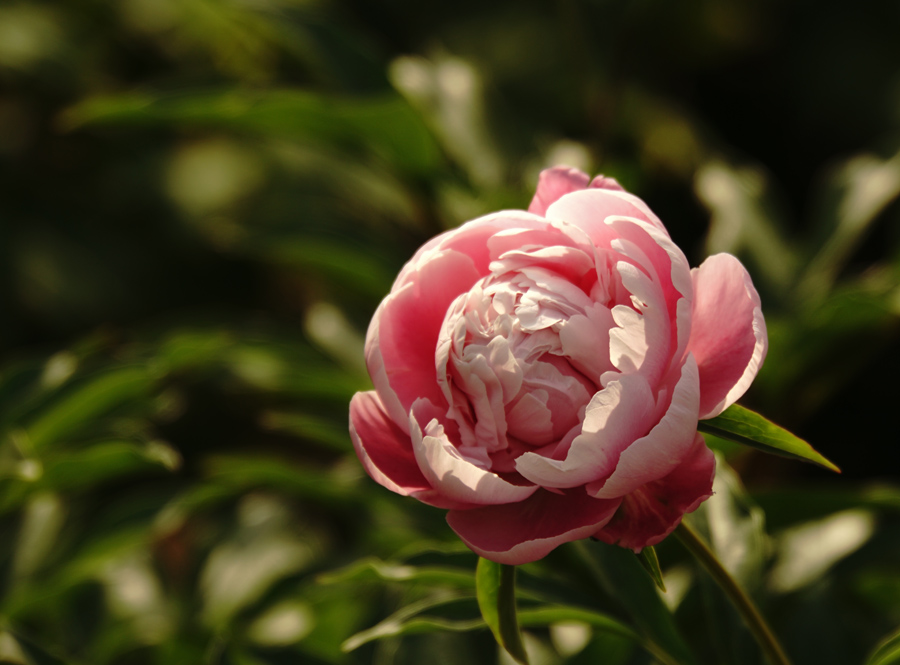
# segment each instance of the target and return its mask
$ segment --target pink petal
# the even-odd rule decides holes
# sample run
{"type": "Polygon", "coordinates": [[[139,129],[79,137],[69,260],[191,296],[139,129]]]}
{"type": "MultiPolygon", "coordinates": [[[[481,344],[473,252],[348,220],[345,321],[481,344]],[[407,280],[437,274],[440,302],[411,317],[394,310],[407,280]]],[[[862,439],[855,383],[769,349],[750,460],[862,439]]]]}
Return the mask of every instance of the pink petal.
{"type": "Polygon", "coordinates": [[[590,184],[590,188],[607,189],[612,190],[625,191],[615,178],[600,175],[596,175],[590,184]]]}
{"type": "MultiPolygon", "coordinates": [[[[457,449],[449,440],[437,418],[431,418],[422,432],[415,418],[411,418],[412,445],[418,466],[431,485],[445,498],[464,504],[480,505],[519,502],[527,498],[538,489],[534,485],[523,486],[510,483],[491,471],[477,465],[465,457],[466,449],[457,449]]],[[[417,402],[413,409],[413,413],[426,414],[433,410],[432,405],[417,402]]]]}
{"type": "Polygon", "coordinates": [[[521,210],[507,210],[494,213],[469,221],[457,228],[450,230],[431,239],[420,248],[400,272],[391,291],[395,291],[406,284],[417,279],[416,273],[418,266],[427,261],[434,255],[443,251],[455,251],[466,255],[473,261],[477,272],[482,276],[489,274],[489,263],[498,256],[492,253],[492,244],[494,235],[526,229],[545,230],[549,228],[547,221],[540,217],[521,210]]]}
{"type": "Polygon", "coordinates": [[[488,247],[491,236],[505,230],[519,228],[545,229],[548,225],[545,220],[523,211],[506,211],[479,218],[438,236],[426,243],[403,268],[395,281],[391,292],[380,305],[370,324],[366,342],[366,361],[374,383],[388,411],[401,428],[407,427],[406,415],[417,397],[425,397],[442,404],[435,369],[435,354],[440,329],[448,308],[458,296],[469,291],[478,280],[490,273],[491,254],[488,247]]]}
{"type": "Polygon", "coordinates": [[[717,254],[706,259],[700,267],[692,271],[695,292],[693,306],[691,334],[687,350],[693,353],[699,368],[701,397],[700,406],[700,419],[715,417],[742,396],[756,375],[765,357],[768,347],[766,328],[759,297],[746,270],[736,258],[728,254],[717,254]]]}
{"type": "Polygon", "coordinates": [[[357,453],[366,471],[372,478],[385,487],[401,495],[407,495],[432,488],[420,471],[414,455],[410,437],[400,429],[386,413],[379,397],[374,391],[356,393],[350,403],[350,433],[357,453]]]}
{"type": "Polygon", "coordinates": [[[609,348],[609,331],[615,324],[611,311],[602,304],[596,303],[585,308],[584,314],[575,314],[559,324],[559,338],[564,355],[568,357],[573,366],[585,375],[590,380],[599,385],[602,374],[613,369],[609,354],[600,350],[609,348]]]}
{"type": "Polygon", "coordinates": [[[524,501],[465,510],[451,510],[447,516],[447,522],[475,553],[496,562],[515,565],[536,561],[561,544],[588,537],[608,522],[620,504],[620,500],[598,500],[588,497],[581,488],[557,494],[540,489],[524,501]]]}
{"type": "Polygon", "coordinates": [[[586,408],[581,434],[574,439],[564,460],[554,460],[533,452],[525,453],[518,458],[516,464],[517,471],[525,478],[544,487],[571,488],[605,477],[614,472],[620,454],[639,437],[648,431],[651,425],[654,406],[652,391],[641,374],[621,375],[609,383],[605,389],[595,394],[586,408]]]}
{"type": "Polygon", "coordinates": [[[614,517],[606,526],[595,534],[596,538],[604,542],[630,548],[639,553],[643,547],[655,545],[661,541],[676,528],[685,513],[691,512],[712,495],[712,486],[715,469],[715,457],[705,444],[701,435],[697,434],[688,456],[678,467],[665,477],[645,485],[626,496],[614,517]]]}
{"type": "Polygon", "coordinates": [[[428,504],[442,508],[452,508],[466,505],[442,497],[434,490],[420,470],[413,451],[411,438],[387,415],[377,394],[373,391],[355,393],[350,405],[350,434],[357,454],[366,472],[377,482],[388,489],[401,495],[412,496],[428,504]]]}
{"type": "Polygon", "coordinates": [[[366,346],[367,364],[377,389],[385,401],[392,400],[391,393],[396,396],[399,407],[388,407],[396,420],[398,412],[407,413],[417,398],[426,397],[439,404],[445,401],[438,384],[435,363],[435,354],[439,335],[447,309],[458,295],[469,290],[481,276],[468,256],[455,251],[440,251],[421,261],[415,269],[415,281],[410,281],[392,292],[383,302],[370,325],[366,346]]]}
{"type": "Polygon", "coordinates": [[[540,174],[535,194],[528,208],[529,212],[543,216],[550,205],[565,194],[587,188],[590,182],[589,176],[578,169],[560,166],[543,170],[540,174]]]}
{"type": "Polygon", "coordinates": [[[558,166],[543,170],[540,174],[536,192],[528,209],[529,212],[543,216],[550,205],[565,194],[588,188],[602,189],[620,191],[625,191],[614,178],[598,175],[591,181],[588,175],[577,169],[564,166],[558,166]]]}
{"type": "Polygon", "coordinates": [[[598,498],[609,498],[622,497],[644,484],[666,476],[682,463],[690,452],[697,429],[699,401],[699,382],[697,366],[692,357],[688,355],[681,372],[681,376],[673,391],[671,401],[665,414],[647,435],[632,442],[621,454],[611,475],[604,481],[589,484],[586,488],[589,494],[598,498]]]}
{"type": "Polygon", "coordinates": [[[668,237],[668,233],[660,220],[641,199],[622,190],[589,188],[580,190],[570,190],[548,206],[544,214],[547,219],[567,222],[584,229],[599,247],[608,247],[612,236],[600,227],[608,217],[618,217],[638,220],[668,237]]]}

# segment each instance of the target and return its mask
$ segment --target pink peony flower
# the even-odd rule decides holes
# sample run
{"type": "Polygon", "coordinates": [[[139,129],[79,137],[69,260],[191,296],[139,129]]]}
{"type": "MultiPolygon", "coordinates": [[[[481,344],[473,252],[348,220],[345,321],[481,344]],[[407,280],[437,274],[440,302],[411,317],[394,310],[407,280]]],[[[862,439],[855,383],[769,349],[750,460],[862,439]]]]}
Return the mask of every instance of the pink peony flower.
{"type": "Polygon", "coordinates": [[[638,551],[660,541],[711,493],[715,462],[697,429],[698,420],[715,416],[737,400],[752,382],[767,352],[767,335],[759,298],[744,267],[731,254],[714,255],[693,271],[659,220],[640,199],[624,191],[615,180],[557,166],[542,173],[529,211],[503,211],[473,220],[426,243],[404,267],[369,325],[365,357],[376,390],[355,394],[350,407],[350,432],[358,455],[370,477],[389,489],[448,511],[447,522],[475,553],[500,563],[520,564],[537,560],[562,543],[592,537],[638,551]]]}

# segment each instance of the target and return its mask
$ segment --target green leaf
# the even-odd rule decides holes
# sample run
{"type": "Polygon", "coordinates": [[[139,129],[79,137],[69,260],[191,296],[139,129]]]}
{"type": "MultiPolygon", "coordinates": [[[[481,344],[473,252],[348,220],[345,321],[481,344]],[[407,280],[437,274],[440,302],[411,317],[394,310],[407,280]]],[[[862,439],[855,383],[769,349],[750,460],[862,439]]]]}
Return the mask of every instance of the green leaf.
{"type": "Polygon", "coordinates": [[[343,642],[341,649],[345,652],[350,652],[371,641],[405,635],[444,631],[463,632],[485,627],[485,622],[480,618],[458,620],[431,616],[418,616],[423,612],[462,601],[471,600],[471,596],[460,596],[456,594],[441,594],[441,595],[413,603],[404,607],[371,628],[358,632],[343,642]]]}
{"type": "Polygon", "coordinates": [[[26,431],[31,444],[36,450],[48,444],[77,434],[82,428],[121,405],[148,395],[155,381],[145,368],[135,366],[118,368],[96,376],[59,399],[31,422],[26,431]]]}
{"type": "Polygon", "coordinates": [[[660,590],[665,593],[666,589],[661,572],[657,555],[654,546],[648,546],[643,548],[641,552],[636,555],[642,566],[660,590]]]}
{"type": "Polygon", "coordinates": [[[833,471],[840,472],[838,467],[815,450],[806,442],[754,412],[738,405],[734,404],[717,417],[699,421],[698,430],[745,445],[756,448],[764,452],[798,460],[810,462],[833,471]]]}
{"type": "Polygon", "coordinates": [[[476,571],[476,589],[478,604],[485,621],[493,633],[497,642],[518,662],[527,665],[528,661],[517,622],[515,600],[515,567],[494,562],[483,558],[479,558],[476,571]]]}
{"type": "Polygon", "coordinates": [[[206,129],[213,128],[249,132],[260,135],[297,139],[321,145],[366,149],[403,169],[417,171],[431,170],[440,162],[440,152],[436,142],[418,113],[403,99],[396,95],[360,99],[329,97],[298,90],[286,89],[265,91],[231,90],[163,96],[127,95],[90,98],[69,109],[63,116],[62,125],[70,130],[87,125],[167,126],[206,129]]]}
{"type": "Polygon", "coordinates": [[[667,665],[693,665],[696,660],[679,632],[672,614],[659,595],[655,586],[632,553],[621,547],[586,541],[579,541],[573,545],[580,553],[592,572],[606,589],[625,609],[634,621],[645,640],[645,648],[652,652],[658,661],[667,665]]]}
{"type": "Polygon", "coordinates": [[[865,662],[865,665],[894,665],[900,663],[900,627],[886,637],[879,643],[865,662]]]}
{"type": "Polygon", "coordinates": [[[367,581],[408,582],[431,586],[447,586],[470,591],[475,589],[475,580],[471,572],[445,567],[428,566],[424,567],[387,563],[375,558],[367,558],[340,569],[321,574],[316,580],[321,584],[352,583],[356,584],[367,581]]]}
{"type": "Polygon", "coordinates": [[[592,610],[574,607],[560,606],[543,606],[524,609],[519,612],[518,617],[520,625],[530,627],[541,627],[562,622],[582,622],[590,625],[605,632],[625,637],[639,644],[643,642],[639,635],[628,626],[609,616],[592,610]]]}

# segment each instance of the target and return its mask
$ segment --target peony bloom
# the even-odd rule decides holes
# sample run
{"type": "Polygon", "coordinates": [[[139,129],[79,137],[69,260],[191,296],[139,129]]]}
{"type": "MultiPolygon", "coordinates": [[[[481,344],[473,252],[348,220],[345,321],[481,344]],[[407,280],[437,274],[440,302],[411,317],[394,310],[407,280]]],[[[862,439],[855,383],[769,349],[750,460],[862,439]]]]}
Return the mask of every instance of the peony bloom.
{"type": "Polygon", "coordinates": [[[693,271],[659,220],[640,199],[624,191],[615,180],[559,167],[544,171],[528,211],[504,211],[473,220],[426,243],[404,267],[372,319],[366,341],[366,361],[376,390],[355,394],[350,406],[350,430],[357,454],[370,477],[389,489],[448,511],[447,522],[475,553],[500,563],[519,564],[537,560],[562,543],[592,537],[638,551],[665,538],[689,512],[710,496],[715,462],[697,429],[698,420],[716,416],[740,397],[756,375],[768,347],[759,297],[745,268],[731,254],[714,255],[693,271]]]}

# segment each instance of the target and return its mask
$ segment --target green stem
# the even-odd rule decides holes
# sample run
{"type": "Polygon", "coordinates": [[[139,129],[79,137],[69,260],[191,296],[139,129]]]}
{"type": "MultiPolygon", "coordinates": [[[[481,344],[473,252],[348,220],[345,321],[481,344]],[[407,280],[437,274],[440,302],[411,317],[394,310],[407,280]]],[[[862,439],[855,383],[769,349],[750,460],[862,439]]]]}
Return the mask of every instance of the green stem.
{"type": "Polygon", "coordinates": [[[730,599],[740,614],[769,661],[773,665],[792,665],[777,639],[753,602],[724,567],[708,546],[691,527],[683,521],[674,533],[679,540],[702,565],[730,599]]]}

